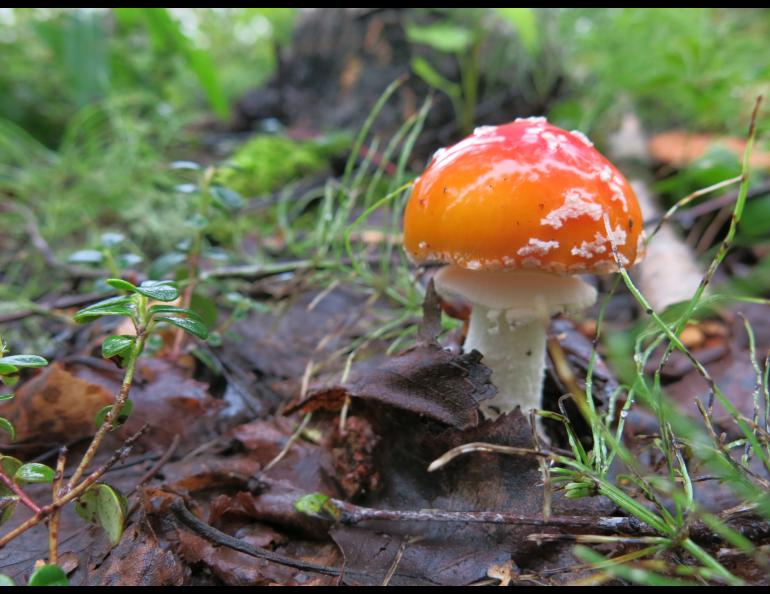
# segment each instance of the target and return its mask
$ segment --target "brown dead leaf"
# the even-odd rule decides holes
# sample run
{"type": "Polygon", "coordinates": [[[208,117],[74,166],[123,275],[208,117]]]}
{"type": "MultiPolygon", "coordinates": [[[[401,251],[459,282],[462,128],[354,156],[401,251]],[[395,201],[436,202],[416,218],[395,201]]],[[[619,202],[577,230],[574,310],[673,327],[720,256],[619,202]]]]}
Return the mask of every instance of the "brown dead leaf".
{"type": "Polygon", "coordinates": [[[175,555],[161,546],[152,532],[142,528],[139,523],[128,526],[119,544],[95,572],[88,577],[86,584],[105,586],[152,586],[157,587],[182,585],[185,581],[187,570],[175,555]]]}
{"type": "Polygon", "coordinates": [[[510,585],[517,578],[519,571],[515,564],[512,560],[510,560],[500,565],[493,565],[488,569],[487,574],[488,577],[499,580],[499,586],[505,587],[510,585]]]}
{"type": "MultiPolygon", "coordinates": [[[[146,422],[151,428],[142,443],[160,447],[167,447],[177,433],[181,438],[181,448],[194,447],[215,436],[216,413],[223,405],[209,394],[207,385],[192,378],[190,369],[179,366],[168,360],[145,356],[138,361],[134,382],[130,392],[130,398],[134,405],[133,413],[124,427],[117,433],[122,437],[136,431],[146,422]]],[[[102,387],[112,394],[118,393],[123,373],[109,373],[99,367],[74,363],[71,368],[74,375],[91,383],[102,387]]],[[[93,423],[94,414],[88,420],[93,423]]]]}
{"type": "Polygon", "coordinates": [[[378,401],[391,406],[421,414],[458,428],[466,428],[476,426],[480,420],[478,406],[481,401],[494,397],[496,389],[490,381],[491,371],[481,363],[482,355],[477,351],[459,355],[449,352],[438,344],[435,338],[440,330],[441,308],[431,280],[428,288],[424,305],[424,315],[417,344],[399,355],[388,359],[377,368],[357,367],[351,372],[352,380],[344,385],[331,386],[311,393],[304,402],[287,408],[289,413],[299,409],[305,412],[319,407],[318,400],[325,404],[336,401],[344,393],[354,398],[378,401]]]}
{"type": "Polygon", "coordinates": [[[368,329],[364,319],[371,314],[371,308],[364,308],[367,298],[344,288],[339,287],[318,299],[321,292],[308,292],[298,296],[280,313],[255,313],[247,319],[233,325],[232,331],[238,335],[238,341],[226,340],[222,348],[221,359],[243,368],[257,371],[261,375],[278,378],[296,378],[301,377],[309,360],[321,361],[335,350],[347,344],[353,336],[357,336],[368,329]]]}
{"type": "MultiPolygon", "coordinates": [[[[382,490],[369,495],[360,503],[368,507],[405,510],[436,509],[459,511],[502,511],[535,515],[542,512],[543,488],[538,463],[530,457],[477,454],[461,457],[435,473],[427,473],[428,464],[453,446],[476,441],[532,448],[530,426],[519,411],[467,430],[449,428],[430,419],[390,408],[377,402],[362,402],[356,409],[358,415],[365,415],[385,446],[375,449],[377,468],[383,480],[382,490]]],[[[343,551],[347,570],[371,576],[351,575],[344,580],[350,585],[378,585],[387,573],[403,545],[408,540],[390,585],[466,585],[484,578],[489,567],[512,560],[523,570],[548,564],[550,558],[561,558],[564,547],[558,544],[537,545],[525,539],[536,527],[450,523],[371,521],[351,526],[335,525],[330,533],[343,551]]],[[[556,496],[553,503],[554,513],[587,514],[607,513],[609,507],[604,500],[565,501],[556,496]]]]}
{"type": "Polygon", "coordinates": [[[93,420],[100,409],[113,401],[113,395],[111,391],[102,386],[80,378],[66,369],[62,364],[54,362],[39,374],[23,384],[17,391],[14,400],[0,404],[0,415],[9,419],[16,428],[18,442],[33,442],[49,444],[68,443],[92,435],[95,431],[93,420]]]}

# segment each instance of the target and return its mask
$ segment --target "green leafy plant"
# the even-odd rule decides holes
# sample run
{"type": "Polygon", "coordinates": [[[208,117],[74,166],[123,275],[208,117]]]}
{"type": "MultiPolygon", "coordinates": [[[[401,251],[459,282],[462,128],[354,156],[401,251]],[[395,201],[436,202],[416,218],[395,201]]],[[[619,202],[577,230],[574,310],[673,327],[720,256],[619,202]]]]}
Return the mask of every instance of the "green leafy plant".
{"type": "MultiPolygon", "coordinates": [[[[61,449],[55,470],[40,463],[24,463],[10,456],[0,456],[0,496],[3,500],[0,524],[10,519],[19,501],[35,514],[0,538],[0,548],[30,528],[45,521],[48,525],[49,565],[39,568],[30,579],[30,585],[61,585],[66,583],[66,576],[58,566],[58,533],[60,509],[74,501],[76,512],[87,521],[99,525],[104,529],[113,545],[119,541],[124,528],[128,510],[125,497],[114,487],[99,481],[110,468],[127,454],[144,429],[128,439],[122,448],[105,464],[88,473],[91,464],[106,434],[124,422],[131,413],[130,391],[138,359],[142,354],[148,341],[159,327],[171,325],[204,341],[209,331],[200,316],[190,309],[170,304],[180,297],[174,282],[149,280],[136,285],[120,278],[106,279],[106,284],[122,293],[79,310],[74,317],[76,322],[85,323],[107,316],[127,317],[132,323],[135,334],[109,336],[103,342],[102,353],[105,358],[116,359],[125,371],[120,390],[113,403],[99,411],[95,420],[97,431],[69,480],[64,480],[66,449],[61,449]],[[40,507],[25,493],[23,486],[31,483],[48,483],[52,485],[52,502],[40,507]]],[[[5,356],[4,352],[0,362],[0,374],[6,384],[23,367],[39,367],[48,363],[40,357],[27,355],[5,356]]],[[[13,427],[3,418],[2,427],[13,435],[13,427]]]]}

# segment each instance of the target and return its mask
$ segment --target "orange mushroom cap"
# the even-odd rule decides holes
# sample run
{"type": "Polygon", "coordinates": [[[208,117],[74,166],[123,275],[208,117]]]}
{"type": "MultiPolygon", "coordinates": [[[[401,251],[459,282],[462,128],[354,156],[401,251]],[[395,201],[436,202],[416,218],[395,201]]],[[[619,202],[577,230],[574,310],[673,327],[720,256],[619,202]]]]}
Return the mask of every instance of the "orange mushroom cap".
{"type": "Polygon", "coordinates": [[[560,274],[603,273],[618,270],[604,220],[608,217],[614,241],[624,265],[633,265],[641,255],[643,243],[642,216],[634,191],[622,174],[579,132],[568,132],[550,124],[543,118],[524,118],[505,125],[480,127],[470,136],[447,149],[439,150],[424,173],[415,181],[404,219],[404,245],[408,255],[416,262],[438,260],[473,270],[502,270],[533,269],[560,274]]]}

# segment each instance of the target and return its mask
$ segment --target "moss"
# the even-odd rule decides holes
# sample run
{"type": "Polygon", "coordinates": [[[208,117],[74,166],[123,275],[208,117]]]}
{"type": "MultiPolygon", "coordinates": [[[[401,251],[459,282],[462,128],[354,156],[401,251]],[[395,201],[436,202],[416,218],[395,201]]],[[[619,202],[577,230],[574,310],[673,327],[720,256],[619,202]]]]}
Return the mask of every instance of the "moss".
{"type": "Polygon", "coordinates": [[[306,176],[320,173],[328,169],[330,159],[349,147],[350,139],[348,135],[336,134],[319,140],[297,141],[284,136],[270,135],[257,135],[237,150],[229,160],[229,166],[222,168],[215,181],[246,196],[262,195],[274,191],[283,185],[306,176]]]}

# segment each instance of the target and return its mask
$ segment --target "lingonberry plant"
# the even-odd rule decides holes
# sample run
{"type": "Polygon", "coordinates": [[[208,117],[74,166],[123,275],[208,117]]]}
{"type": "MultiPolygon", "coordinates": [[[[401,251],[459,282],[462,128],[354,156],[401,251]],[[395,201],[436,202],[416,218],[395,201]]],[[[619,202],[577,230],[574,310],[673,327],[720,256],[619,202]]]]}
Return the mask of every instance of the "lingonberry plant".
{"type": "MultiPolygon", "coordinates": [[[[126,421],[133,408],[129,397],[137,362],[149,338],[163,325],[173,325],[200,339],[207,339],[208,331],[200,316],[190,309],[171,304],[179,299],[179,292],[171,281],[145,281],[138,286],[121,279],[109,279],[105,282],[123,294],[96,303],[77,312],[74,317],[75,322],[84,323],[106,316],[125,316],[133,323],[134,333],[108,336],[102,343],[102,356],[113,360],[125,370],[121,387],[113,403],[98,412],[95,419],[97,429],[88,447],[70,477],[65,481],[64,471],[67,460],[67,448],[61,448],[55,469],[40,463],[23,463],[12,456],[0,455],[0,525],[10,520],[19,502],[29,508],[34,514],[0,538],[0,549],[33,526],[46,522],[48,527],[48,563],[37,568],[30,578],[30,585],[60,585],[66,582],[66,576],[58,565],[58,532],[60,511],[66,505],[74,501],[77,514],[85,520],[99,525],[104,529],[113,545],[117,544],[123,532],[128,509],[126,499],[118,490],[100,480],[113,465],[126,456],[145,428],[129,437],[107,462],[89,472],[89,468],[107,433],[126,421]],[[23,489],[32,483],[50,483],[52,487],[51,502],[41,506],[23,489]]],[[[0,341],[0,376],[7,387],[15,384],[20,368],[47,366],[47,360],[35,355],[5,355],[5,347],[0,341]]],[[[0,417],[0,427],[15,438],[14,426],[6,419],[0,417]]],[[[10,393],[2,393],[0,400],[8,400],[14,396],[10,393]]],[[[9,578],[0,575],[0,582],[7,583],[9,578]]]]}

